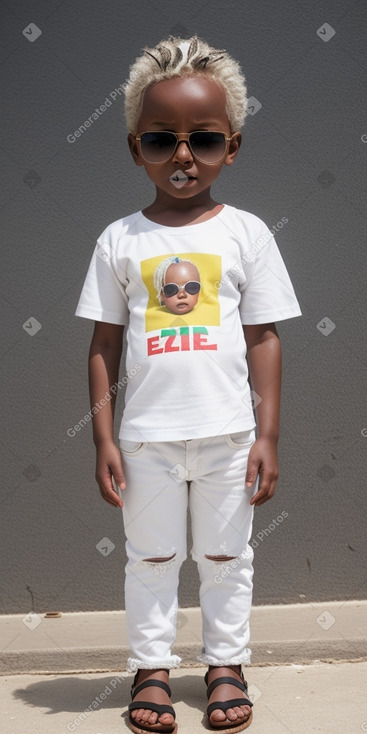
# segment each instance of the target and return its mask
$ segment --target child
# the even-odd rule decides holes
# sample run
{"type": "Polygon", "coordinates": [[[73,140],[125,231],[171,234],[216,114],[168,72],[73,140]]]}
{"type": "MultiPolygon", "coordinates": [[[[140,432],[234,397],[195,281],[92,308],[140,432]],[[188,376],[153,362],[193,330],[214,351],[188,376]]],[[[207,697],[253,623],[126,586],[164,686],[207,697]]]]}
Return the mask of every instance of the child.
{"type": "MultiPolygon", "coordinates": [[[[213,49],[196,36],[186,41],[172,36],[141,55],[132,67],[126,91],[128,142],[135,164],[143,167],[157,190],[152,204],[109,225],[98,239],[77,309],[77,315],[96,320],[89,360],[91,402],[93,407],[117,383],[123,332],[127,325],[127,369],[129,374],[118,448],[113,439],[114,395],[93,413],[93,434],[97,452],[96,478],[103,498],[112,505],[122,507],[128,560],[126,571],[126,617],[131,654],[127,669],[136,671],[129,710],[130,728],[135,732],[176,732],[175,714],[170,702],[169,669],[179,666],[180,658],[170,652],[175,636],[179,569],[186,556],[186,510],[190,507],[193,538],[192,556],[199,566],[203,645],[199,660],[209,666],[205,679],[208,689],[208,726],[214,730],[237,732],[250,726],[252,712],[241,665],[250,663],[249,630],[253,575],[251,537],[253,511],[273,496],[278,475],[277,451],[282,352],[274,322],[301,315],[289,276],[273,237],[263,221],[251,213],[213,200],[210,189],[224,166],[233,165],[239,150],[246,111],[246,86],[239,65],[223,50],[213,49]],[[190,273],[165,273],[162,283],[175,283],[181,294],[189,281],[201,281],[200,299],[193,308],[173,309],[157,307],[157,268],[165,269],[167,260],[192,263],[190,273]],[[256,434],[247,369],[255,396],[257,430],[256,434]]],[[[171,296],[163,293],[166,307],[171,296]]]]}
{"type": "Polygon", "coordinates": [[[187,313],[195,308],[198,302],[201,286],[199,273],[195,265],[188,260],[184,260],[177,257],[170,257],[160,263],[154,274],[154,283],[160,303],[173,313],[187,313]],[[174,278],[177,282],[172,282],[174,278]]]}

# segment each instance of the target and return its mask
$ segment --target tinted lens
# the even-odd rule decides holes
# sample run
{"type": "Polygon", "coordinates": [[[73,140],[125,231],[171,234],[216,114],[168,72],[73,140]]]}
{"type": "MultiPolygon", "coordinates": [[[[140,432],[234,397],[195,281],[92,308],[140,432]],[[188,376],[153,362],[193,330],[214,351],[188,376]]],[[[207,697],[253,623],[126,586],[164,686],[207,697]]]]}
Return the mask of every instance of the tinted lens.
{"type": "Polygon", "coordinates": [[[188,294],[193,295],[199,293],[201,286],[200,282],[193,281],[185,284],[185,289],[188,294]]]}
{"type": "Polygon", "coordinates": [[[190,142],[193,154],[202,161],[210,163],[218,161],[223,157],[226,147],[226,142],[224,134],[219,132],[198,131],[190,134],[190,142]]]}
{"type": "MultiPolygon", "coordinates": [[[[180,289],[178,285],[174,283],[168,283],[163,286],[163,290],[165,297],[169,298],[172,297],[178,293],[180,289]]],[[[195,295],[200,292],[201,284],[202,283],[194,281],[190,281],[183,286],[186,292],[190,295],[195,295]]]]}
{"type": "Polygon", "coordinates": [[[176,136],[169,132],[147,132],[142,134],[141,139],[141,148],[143,157],[149,162],[162,162],[168,159],[173,153],[176,143],[176,136]]]}
{"type": "Polygon", "coordinates": [[[163,286],[163,291],[165,296],[169,298],[177,294],[179,290],[179,289],[177,285],[173,283],[170,283],[163,286]]]}

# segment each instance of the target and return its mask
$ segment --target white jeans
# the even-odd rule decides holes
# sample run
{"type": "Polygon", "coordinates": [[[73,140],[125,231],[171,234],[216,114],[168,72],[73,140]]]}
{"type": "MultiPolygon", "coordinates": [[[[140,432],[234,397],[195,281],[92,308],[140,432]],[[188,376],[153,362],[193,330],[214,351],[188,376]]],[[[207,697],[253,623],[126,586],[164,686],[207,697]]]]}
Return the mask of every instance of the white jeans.
{"type": "Polygon", "coordinates": [[[249,664],[251,651],[247,647],[249,640],[249,620],[252,600],[253,550],[249,543],[252,531],[253,509],[249,502],[257,488],[257,482],[250,489],[245,486],[248,453],[255,439],[255,429],[231,435],[172,442],[138,443],[122,440],[120,444],[127,487],[121,494],[128,561],[126,568],[126,611],[128,636],[131,652],[127,665],[130,672],[140,668],[177,668],[182,659],[170,652],[176,636],[177,594],[180,567],[186,556],[186,529],[187,507],[190,508],[193,539],[192,557],[197,562],[200,579],[203,649],[198,659],[207,665],[249,664]],[[233,560],[211,561],[207,556],[227,556],[233,560]]]}

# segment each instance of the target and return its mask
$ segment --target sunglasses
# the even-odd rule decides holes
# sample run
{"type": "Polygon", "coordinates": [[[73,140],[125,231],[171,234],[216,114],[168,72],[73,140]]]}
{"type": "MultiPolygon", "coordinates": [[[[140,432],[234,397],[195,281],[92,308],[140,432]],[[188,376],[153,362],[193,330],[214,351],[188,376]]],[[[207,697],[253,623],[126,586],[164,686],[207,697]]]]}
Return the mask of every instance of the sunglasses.
{"type": "Polygon", "coordinates": [[[228,143],[234,136],[228,137],[224,132],[210,131],[196,131],[189,133],[176,133],[168,131],[158,131],[154,132],[145,132],[135,136],[135,139],[140,142],[142,156],[148,163],[163,163],[167,161],[174,155],[180,142],[186,141],[193,156],[202,162],[209,164],[213,164],[220,161],[225,155],[228,143]]]}
{"type": "Polygon", "coordinates": [[[182,289],[186,291],[190,295],[194,295],[198,294],[201,288],[201,283],[196,281],[190,281],[185,284],[180,286],[175,283],[171,283],[165,284],[162,288],[165,297],[169,298],[175,295],[182,289]]]}

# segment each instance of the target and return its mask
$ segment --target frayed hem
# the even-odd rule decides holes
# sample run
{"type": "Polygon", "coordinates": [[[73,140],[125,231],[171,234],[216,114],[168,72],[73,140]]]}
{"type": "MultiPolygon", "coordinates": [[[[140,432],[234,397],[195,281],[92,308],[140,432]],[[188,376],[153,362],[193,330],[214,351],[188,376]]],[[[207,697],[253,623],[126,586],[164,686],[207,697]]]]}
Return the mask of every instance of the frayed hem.
{"type": "Polygon", "coordinates": [[[213,656],[202,653],[197,656],[197,660],[202,663],[208,665],[219,667],[223,666],[238,665],[251,665],[251,651],[247,650],[243,655],[237,656],[231,658],[219,660],[213,656]]]}
{"type": "Polygon", "coordinates": [[[159,669],[157,668],[169,669],[178,668],[180,665],[182,659],[179,657],[174,655],[169,658],[169,660],[155,660],[151,662],[142,661],[138,659],[129,658],[127,662],[127,671],[131,673],[135,673],[139,669],[159,669]]]}

